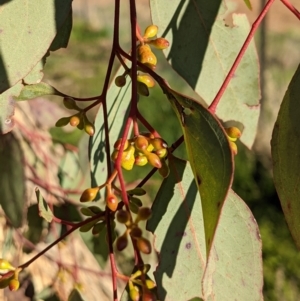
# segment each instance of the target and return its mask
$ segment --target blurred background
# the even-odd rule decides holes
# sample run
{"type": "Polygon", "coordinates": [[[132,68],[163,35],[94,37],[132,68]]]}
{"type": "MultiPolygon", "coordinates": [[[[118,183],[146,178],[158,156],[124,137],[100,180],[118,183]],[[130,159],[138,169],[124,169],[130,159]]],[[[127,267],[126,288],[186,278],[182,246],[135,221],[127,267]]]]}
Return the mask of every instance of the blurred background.
{"type": "MultiPolygon", "coordinates": [[[[256,142],[251,151],[239,144],[239,153],[236,157],[236,170],[233,188],[244,200],[252,210],[259,225],[263,243],[264,281],[264,296],[266,301],[293,301],[300,300],[300,255],[293,242],[286,224],[272,180],[272,167],[270,155],[270,142],[273,126],[283,97],[289,83],[300,61],[300,39],[299,20],[278,0],[274,4],[255,37],[261,68],[261,102],[262,110],[256,142]]],[[[110,52],[112,31],[113,1],[81,0],[76,0],[73,5],[74,13],[74,24],[68,48],[52,53],[45,67],[45,80],[63,92],[79,97],[87,97],[100,94],[110,52]]],[[[170,143],[176,140],[180,131],[176,117],[168,103],[163,97],[159,89],[155,88],[148,99],[141,99],[143,103],[147,101],[147,105],[141,106],[141,111],[154,127],[158,129],[161,135],[170,143]]],[[[251,0],[253,11],[248,10],[243,0],[227,1],[229,9],[238,13],[246,13],[251,23],[255,20],[265,1],[261,0],[251,0]]],[[[151,23],[150,11],[147,0],[138,0],[138,21],[142,30],[151,23]]],[[[160,70],[170,83],[183,86],[182,80],[169,68],[162,54],[159,58],[160,70]]],[[[129,25],[125,23],[121,27],[121,35],[122,45],[125,49],[129,49],[129,25]]],[[[153,197],[159,184],[159,178],[154,178],[150,184],[153,197]]],[[[121,13],[127,21],[129,12],[125,3],[121,13]]],[[[128,181],[144,176],[139,172],[128,177],[128,181]]],[[[177,152],[179,156],[184,157],[184,149],[180,148],[177,152]]],[[[292,3],[299,8],[299,1],[293,0],[292,3]]],[[[185,89],[185,93],[193,93],[185,89]]]]}

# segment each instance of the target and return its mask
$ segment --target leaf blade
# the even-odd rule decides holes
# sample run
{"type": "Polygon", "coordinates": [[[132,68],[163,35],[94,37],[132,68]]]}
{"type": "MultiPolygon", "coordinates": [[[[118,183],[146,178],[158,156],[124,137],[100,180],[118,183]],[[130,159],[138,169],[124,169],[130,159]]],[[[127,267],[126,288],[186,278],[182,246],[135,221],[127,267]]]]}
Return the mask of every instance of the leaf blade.
{"type": "Polygon", "coordinates": [[[300,66],[299,66],[293,77],[283,99],[273,131],[271,143],[271,150],[273,165],[274,182],[288,226],[298,249],[300,249],[300,225],[299,221],[300,207],[299,199],[300,197],[299,184],[300,170],[299,172],[300,158],[299,150],[300,148],[300,137],[299,124],[300,112],[299,108],[300,82],[300,66]]]}
{"type": "Polygon", "coordinates": [[[25,173],[23,165],[23,152],[19,142],[12,132],[5,135],[0,135],[0,183],[0,188],[1,194],[0,203],[6,215],[9,219],[14,228],[22,226],[24,217],[25,197],[26,190],[25,183],[25,173]]]}
{"type": "Polygon", "coordinates": [[[227,137],[219,121],[206,109],[198,102],[170,89],[166,93],[181,123],[188,155],[201,198],[203,213],[205,232],[207,251],[209,251],[211,246],[223,203],[231,186],[233,178],[233,161],[232,154],[227,137]]]}
{"type": "Polygon", "coordinates": [[[155,248],[159,254],[160,261],[154,276],[158,286],[158,293],[161,300],[171,301],[175,300],[185,301],[196,297],[201,300],[217,301],[230,300],[242,300],[251,301],[262,300],[261,294],[263,285],[262,268],[261,240],[256,222],[251,212],[244,202],[232,191],[230,191],[223,206],[218,226],[210,255],[207,264],[206,259],[205,242],[203,238],[204,228],[201,206],[201,200],[194,181],[191,167],[189,163],[177,158],[172,158],[170,164],[171,175],[164,180],[152,206],[153,215],[147,224],[147,229],[151,230],[155,236],[155,248]],[[184,288],[182,285],[184,274],[184,288]]]}
{"type": "Polygon", "coordinates": [[[39,212],[39,216],[43,218],[49,223],[53,220],[53,214],[47,203],[41,194],[39,189],[37,188],[36,187],[35,191],[37,199],[39,212]]]}
{"type": "Polygon", "coordinates": [[[40,83],[28,85],[25,85],[18,97],[15,97],[16,100],[27,100],[35,98],[40,96],[49,95],[65,96],[64,94],[60,92],[50,85],[44,82],[40,82],[40,83]]]}

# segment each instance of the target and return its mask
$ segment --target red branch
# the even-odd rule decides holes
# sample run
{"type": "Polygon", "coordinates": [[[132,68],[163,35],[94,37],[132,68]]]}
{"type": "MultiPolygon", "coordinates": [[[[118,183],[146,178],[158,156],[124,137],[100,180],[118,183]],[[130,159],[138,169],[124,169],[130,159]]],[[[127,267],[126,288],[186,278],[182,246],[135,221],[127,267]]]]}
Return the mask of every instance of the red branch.
{"type": "Polygon", "coordinates": [[[296,16],[300,21],[300,12],[287,0],[281,0],[281,2],[296,16]]]}
{"type": "Polygon", "coordinates": [[[220,100],[224,93],[239,64],[243,57],[250,43],[260,24],[263,19],[268,11],[275,0],[269,0],[266,4],[262,11],[255,21],[252,25],[251,29],[239,53],[238,53],[237,57],[232,66],[223,83],[214,99],[208,108],[210,112],[214,114],[220,101],[220,100]]]}

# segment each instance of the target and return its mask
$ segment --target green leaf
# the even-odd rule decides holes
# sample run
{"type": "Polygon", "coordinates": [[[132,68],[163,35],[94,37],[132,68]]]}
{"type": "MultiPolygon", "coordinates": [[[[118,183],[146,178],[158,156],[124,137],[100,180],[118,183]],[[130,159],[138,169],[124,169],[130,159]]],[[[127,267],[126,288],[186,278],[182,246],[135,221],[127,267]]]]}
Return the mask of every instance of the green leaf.
{"type": "Polygon", "coordinates": [[[1,6],[0,15],[0,26],[1,32],[0,39],[2,64],[0,64],[0,92],[6,91],[9,87],[14,85],[26,76],[37,64],[44,56],[47,52],[54,38],[68,16],[71,8],[71,0],[62,1],[50,0],[42,0],[37,2],[33,2],[28,0],[13,0],[1,6]]]}
{"type": "Polygon", "coordinates": [[[147,228],[155,234],[155,248],[158,252],[160,261],[155,273],[154,272],[160,300],[171,300],[184,301],[197,297],[209,301],[237,300],[250,301],[262,300],[263,275],[262,274],[261,241],[256,222],[251,212],[244,202],[232,191],[229,192],[223,207],[210,254],[207,262],[204,235],[204,227],[200,196],[192,176],[193,172],[189,163],[177,158],[171,158],[170,165],[170,175],[163,182],[154,201],[152,208],[153,212],[152,218],[147,222],[147,228]]]}
{"type": "Polygon", "coordinates": [[[299,188],[300,168],[300,129],[299,125],[300,113],[299,101],[300,89],[300,66],[299,66],[291,81],[287,91],[283,99],[273,131],[271,143],[271,148],[273,164],[274,183],[277,191],[286,220],[294,240],[299,250],[300,248],[300,222],[299,218],[300,214],[300,192],[299,188]]]}
{"type": "Polygon", "coordinates": [[[28,240],[35,244],[36,244],[41,241],[40,240],[42,236],[43,226],[44,222],[42,218],[38,218],[38,214],[39,210],[37,203],[29,207],[27,213],[28,228],[24,235],[28,240]]]}
{"type": "Polygon", "coordinates": [[[23,86],[20,82],[18,84],[12,87],[6,91],[1,94],[0,95],[0,135],[3,134],[7,133],[13,129],[14,123],[13,118],[15,106],[14,96],[20,95],[19,94],[23,86]]]}
{"type": "Polygon", "coordinates": [[[50,85],[46,83],[42,82],[41,82],[37,84],[27,85],[25,85],[21,92],[19,96],[14,99],[19,100],[27,100],[35,98],[40,96],[49,95],[53,95],[64,96],[64,94],[60,92],[50,85]]]}
{"type": "Polygon", "coordinates": [[[46,220],[46,221],[50,223],[51,222],[53,218],[53,214],[47,203],[41,194],[39,189],[37,187],[35,191],[36,195],[38,204],[39,212],[39,216],[40,216],[46,220]]]}
{"type": "Polygon", "coordinates": [[[210,301],[237,300],[250,301],[263,300],[262,292],[263,284],[262,253],[262,245],[259,230],[255,219],[251,211],[238,195],[231,190],[225,202],[221,215],[214,243],[207,264],[203,280],[203,284],[204,300],[210,301]]]}
{"type": "MultiPolygon", "coordinates": [[[[150,0],[153,24],[157,25],[159,29],[158,36],[164,36],[170,43],[170,47],[164,51],[168,61],[176,72],[204,99],[207,104],[211,103],[221,86],[250,30],[250,26],[246,16],[242,14],[233,14],[233,27],[225,24],[226,9],[225,1],[186,1],[176,0],[172,1],[158,0],[150,0]]],[[[258,101],[260,97],[258,56],[252,41],[221,100],[216,112],[218,117],[225,121],[234,121],[238,124],[243,124],[243,133],[241,140],[246,146],[251,147],[255,138],[260,109],[258,101]]]]}
{"type": "Polygon", "coordinates": [[[244,2],[248,8],[248,9],[252,10],[252,6],[250,0],[244,0],[244,2]]]}
{"type": "Polygon", "coordinates": [[[26,194],[24,165],[23,158],[23,153],[19,142],[12,132],[5,135],[0,134],[0,188],[1,194],[0,203],[6,215],[13,227],[17,228],[22,226],[25,209],[26,194]]]}
{"type": "Polygon", "coordinates": [[[212,242],[222,206],[232,182],[233,176],[233,161],[232,154],[227,137],[219,121],[206,109],[196,101],[174,91],[169,88],[166,93],[180,121],[183,130],[188,156],[201,197],[203,211],[206,243],[208,251],[212,242]]]}
{"type": "Polygon", "coordinates": [[[84,301],[84,300],[81,296],[81,295],[77,289],[73,289],[69,296],[68,301],[84,301]]]}
{"type": "MultiPolygon", "coordinates": [[[[131,97],[131,83],[129,77],[124,87],[120,88],[114,84],[114,78],[124,73],[124,71],[121,67],[113,79],[107,95],[107,104],[110,144],[110,156],[113,151],[113,146],[116,140],[122,136],[124,126],[123,122],[128,114],[131,97]]],[[[107,156],[105,148],[106,143],[105,139],[103,111],[99,111],[96,117],[95,122],[96,133],[90,140],[90,153],[91,179],[91,186],[94,187],[103,184],[107,179],[107,156]]]]}

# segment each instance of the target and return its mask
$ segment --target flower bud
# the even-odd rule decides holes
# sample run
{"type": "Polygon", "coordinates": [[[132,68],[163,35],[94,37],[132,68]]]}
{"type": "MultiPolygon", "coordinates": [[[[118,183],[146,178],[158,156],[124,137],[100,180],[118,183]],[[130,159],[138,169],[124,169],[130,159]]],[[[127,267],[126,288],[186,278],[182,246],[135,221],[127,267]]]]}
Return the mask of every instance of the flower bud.
{"type": "Polygon", "coordinates": [[[116,215],[116,218],[119,223],[124,224],[126,224],[129,220],[130,222],[130,213],[126,210],[119,210],[116,215]]]}
{"type": "Polygon", "coordinates": [[[3,275],[9,272],[10,271],[15,271],[15,267],[12,266],[8,261],[4,259],[0,259],[0,275],[3,275]]]}
{"type": "Polygon", "coordinates": [[[72,97],[65,97],[63,100],[63,102],[64,106],[68,109],[79,109],[75,101],[72,97]]]}
{"type": "Polygon", "coordinates": [[[158,27],[155,25],[151,25],[147,27],[144,32],[144,38],[151,38],[155,36],[156,36],[156,35],[158,31],[158,27]]]}
{"type": "Polygon", "coordinates": [[[140,93],[140,95],[148,97],[150,95],[149,90],[146,84],[143,83],[138,81],[137,84],[137,91],[139,95],[140,93]]]}
{"type": "Polygon", "coordinates": [[[238,151],[237,146],[235,142],[229,140],[229,144],[233,154],[236,155],[237,155],[238,151]]]}
{"type": "Polygon", "coordinates": [[[139,237],[136,242],[136,245],[139,251],[145,254],[150,254],[152,250],[152,248],[149,240],[143,237],[139,237]]]}
{"type": "Polygon", "coordinates": [[[145,74],[141,75],[138,75],[137,77],[137,81],[140,82],[144,83],[148,88],[150,88],[154,87],[155,83],[154,79],[149,75],[145,74]]]}
{"type": "Polygon", "coordinates": [[[115,79],[115,83],[117,87],[121,87],[125,86],[126,82],[126,77],[123,75],[119,75],[121,76],[117,76],[115,79]]]}
{"type": "Polygon", "coordinates": [[[147,164],[148,162],[148,160],[146,156],[142,155],[139,155],[135,157],[135,165],[139,166],[143,166],[147,164]]]}
{"type": "Polygon", "coordinates": [[[84,191],[83,192],[80,198],[80,202],[90,202],[94,200],[95,199],[100,188],[99,187],[95,187],[93,188],[89,188],[84,191]]]}
{"type": "Polygon", "coordinates": [[[230,128],[225,128],[226,133],[231,141],[236,141],[238,137],[239,138],[240,138],[242,133],[241,132],[237,127],[228,127],[230,128]]]}
{"type": "MultiPolygon", "coordinates": [[[[121,146],[122,138],[118,139],[114,144],[114,149],[116,150],[120,150],[121,146]]],[[[125,150],[127,149],[129,145],[129,141],[127,140],[125,140],[124,149],[125,150]]]]}
{"type": "Polygon", "coordinates": [[[126,231],[123,235],[118,237],[116,241],[116,247],[118,251],[122,251],[127,247],[128,243],[127,233],[126,231]]]}
{"type": "Polygon", "coordinates": [[[149,154],[145,154],[149,162],[153,167],[158,168],[158,169],[162,167],[162,164],[159,157],[154,153],[147,153],[149,154]]]}
{"type": "Polygon", "coordinates": [[[131,170],[133,168],[135,160],[134,154],[135,150],[135,147],[131,146],[129,146],[128,150],[124,151],[122,155],[122,159],[121,164],[122,167],[127,170],[131,170]]]}
{"type": "Polygon", "coordinates": [[[76,115],[74,115],[71,117],[69,122],[71,126],[76,127],[78,126],[81,120],[81,119],[77,113],[76,115]]]}
{"type": "Polygon", "coordinates": [[[20,285],[20,283],[18,279],[11,279],[9,283],[9,287],[10,291],[14,291],[18,290],[18,289],[20,285]]]}
{"type": "Polygon", "coordinates": [[[150,140],[150,144],[152,144],[155,150],[166,149],[168,146],[166,142],[166,141],[161,138],[155,137],[157,138],[154,138],[150,140]]]}
{"type": "Polygon", "coordinates": [[[148,41],[147,43],[151,44],[153,46],[157,49],[161,50],[165,49],[169,47],[169,41],[164,38],[156,38],[158,39],[148,41]]]}
{"type": "Polygon", "coordinates": [[[134,144],[137,150],[138,150],[142,151],[147,149],[148,145],[149,144],[147,139],[144,136],[140,135],[138,136],[137,136],[134,142],[134,144]]]}
{"type": "Polygon", "coordinates": [[[142,220],[147,220],[151,217],[152,213],[152,212],[151,208],[147,207],[140,207],[138,211],[137,218],[139,221],[142,220]]]}
{"type": "Polygon", "coordinates": [[[129,295],[132,301],[139,301],[140,299],[140,292],[138,287],[133,285],[131,281],[129,281],[129,295]]]}
{"type": "Polygon", "coordinates": [[[106,198],[106,204],[108,208],[112,211],[116,211],[118,204],[118,200],[115,194],[111,193],[112,194],[108,194],[106,198]]]}

